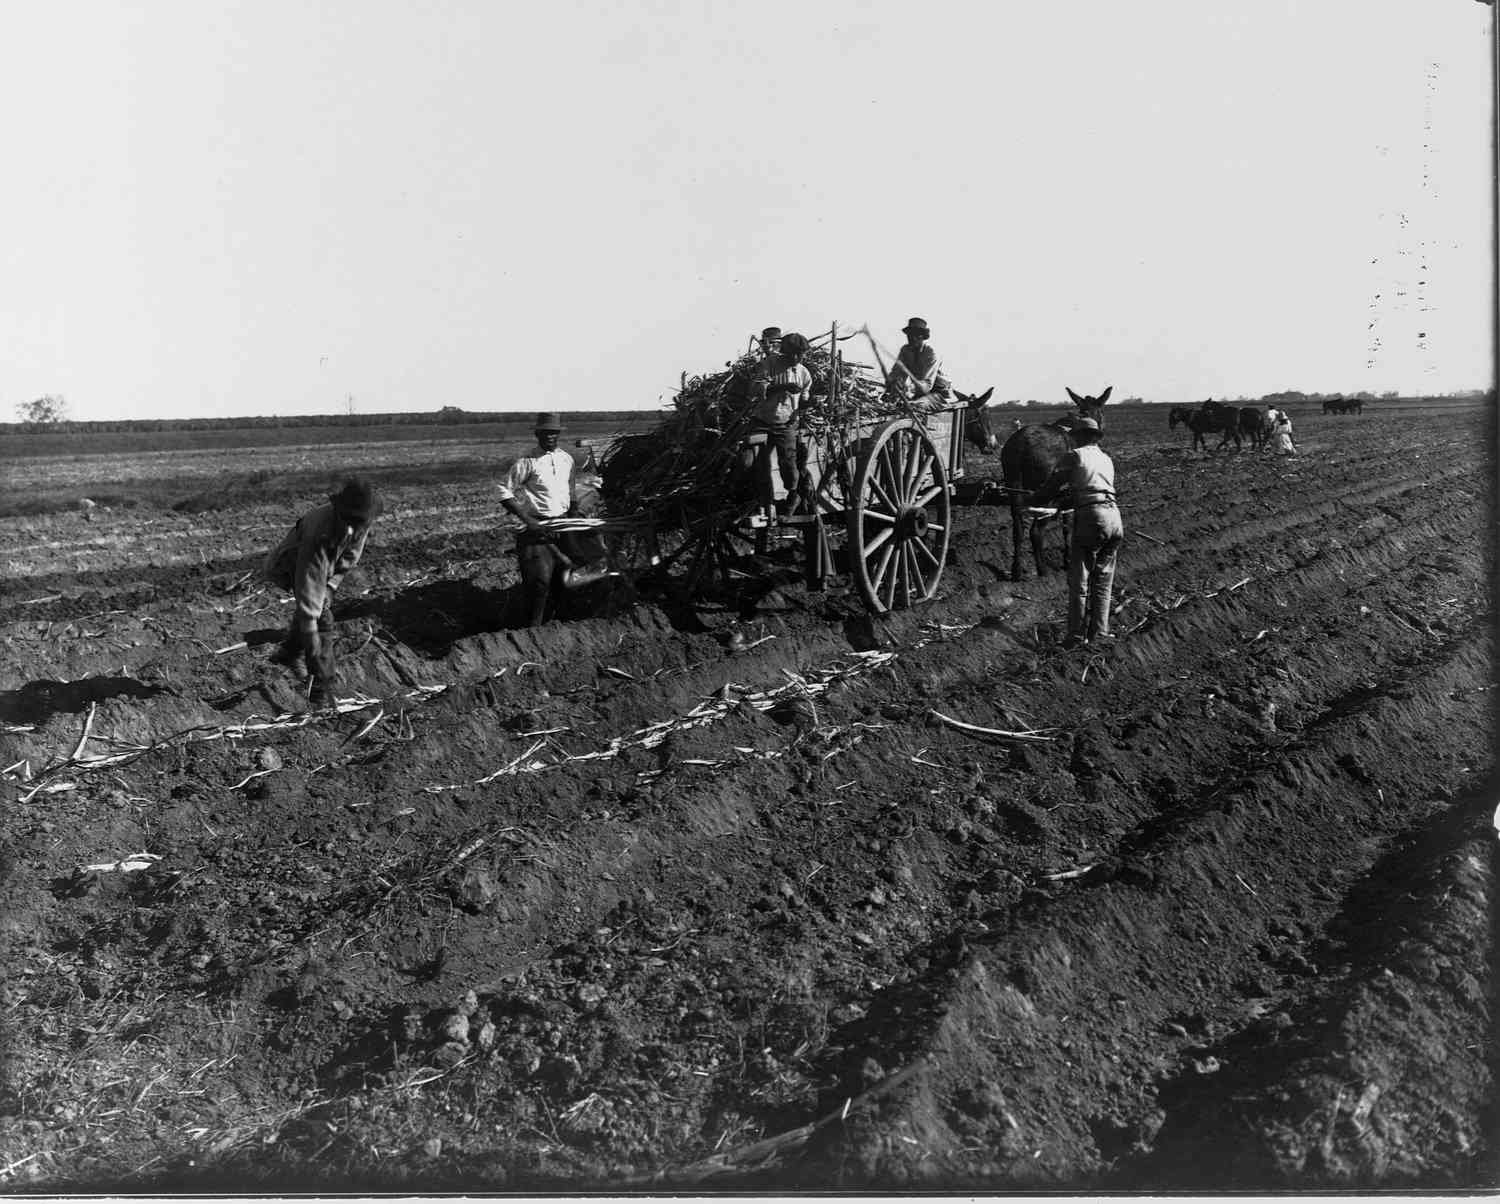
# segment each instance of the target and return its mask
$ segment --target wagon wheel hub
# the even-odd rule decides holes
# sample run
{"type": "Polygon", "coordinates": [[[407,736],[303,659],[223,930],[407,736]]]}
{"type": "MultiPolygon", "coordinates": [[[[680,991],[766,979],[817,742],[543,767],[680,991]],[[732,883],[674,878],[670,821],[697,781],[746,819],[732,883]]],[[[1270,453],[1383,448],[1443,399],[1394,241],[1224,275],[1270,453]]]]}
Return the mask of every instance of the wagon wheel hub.
{"type": "Polygon", "coordinates": [[[903,540],[925,537],[928,529],[929,521],[926,508],[914,508],[903,509],[897,516],[896,529],[896,538],[903,540]]]}

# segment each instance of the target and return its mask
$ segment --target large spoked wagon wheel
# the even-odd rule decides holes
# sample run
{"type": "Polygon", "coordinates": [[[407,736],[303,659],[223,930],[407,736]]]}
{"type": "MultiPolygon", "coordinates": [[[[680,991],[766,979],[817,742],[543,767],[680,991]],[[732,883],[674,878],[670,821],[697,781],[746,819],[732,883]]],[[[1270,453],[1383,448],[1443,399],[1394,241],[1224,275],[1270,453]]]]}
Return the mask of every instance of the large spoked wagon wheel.
{"type": "Polygon", "coordinates": [[[853,575],[869,611],[880,615],[933,597],[946,561],[950,529],[950,501],[946,465],[925,430],[915,419],[898,418],[881,425],[865,443],[853,484],[852,504],[848,508],[849,552],[853,575]]]}

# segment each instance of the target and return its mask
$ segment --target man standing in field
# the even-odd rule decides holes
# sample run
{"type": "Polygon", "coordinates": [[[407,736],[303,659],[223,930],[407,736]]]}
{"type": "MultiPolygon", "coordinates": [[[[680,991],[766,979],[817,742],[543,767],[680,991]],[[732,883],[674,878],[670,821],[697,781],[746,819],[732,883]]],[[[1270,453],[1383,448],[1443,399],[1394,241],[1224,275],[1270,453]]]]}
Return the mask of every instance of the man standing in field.
{"type": "Polygon", "coordinates": [[[294,593],[296,609],[286,636],[270,661],[301,673],[310,667],[313,678],[312,701],[325,702],[335,685],[332,599],[344,574],[361,560],[370,526],[383,508],[371,485],[359,477],[350,477],[328,502],[304,514],[265,560],[264,573],[270,582],[294,593]]]}
{"type": "Polygon", "coordinates": [[[909,400],[929,398],[944,405],[951,401],[951,385],[943,373],[941,361],[936,351],[929,343],[930,329],[927,322],[919,317],[913,317],[903,329],[908,339],[898,353],[895,367],[890,378],[893,387],[899,395],[909,400]]]}
{"type": "Polygon", "coordinates": [[[536,446],[514,461],[501,480],[498,491],[502,506],[520,522],[516,532],[516,548],[530,626],[538,626],[544,620],[552,587],[566,584],[575,559],[592,559],[582,540],[566,534],[554,535],[545,526],[546,521],[568,515],[573,508],[574,459],[559,446],[562,424],[558,413],[538,413],[535,424],[536,446]]]}
{"type": "Polygon", "coordinates": [[[1114,463],[1098,444],[1102,434],[1098,421],[1087,416],[1076,419],[1069,432],[1075,449],[1064,456],[1045,483],[1030,496],[1030,506],[1042,506],[1066,491],[1073,509],[1072,538],[1068,566],[1069,600],[1066,647],[1113,641],[1109,628],[1113,578],[1118,550],[1123,540],[1123,525],[1115,494],[1114,463]]]}

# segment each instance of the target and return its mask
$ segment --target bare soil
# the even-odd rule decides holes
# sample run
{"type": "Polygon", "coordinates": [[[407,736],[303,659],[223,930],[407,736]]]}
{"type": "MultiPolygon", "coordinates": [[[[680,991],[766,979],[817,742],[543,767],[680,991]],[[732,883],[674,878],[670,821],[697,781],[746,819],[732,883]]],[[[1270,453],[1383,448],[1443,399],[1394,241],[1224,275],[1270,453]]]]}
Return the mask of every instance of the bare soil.
{"type": "Polygon", "coordinates": [[[253,571],[296,507],[286,495],[201,513],[62,515],[0,522],[0,764],[2,768],[0,1183],[24,1191],[844,1188],[1146,1190],[1483,1187],[1497,1183],[1494,1141],[1492,467],[1488,413],[1457,404],[1385,408],[1359,417],[1293,413],[1302,455],[1193,454],[1155,411],[1119,411],[1108,428],[1126,517],[1113,648],[1061,649],[1062,575],[1010,581],[1007,513],[963,508],[939,600],[875,622],[847,592],[806,592],[792,550],[748,571],[735,596],[686,603],[643,587],[588,617],[520,631],[513,558],[486,482],[399,485],[337,612],[343,679],[337,708],[310,709],[303,685],[264,660],[290,609],[253,571]],[[1033,738],[966,734],[937,715],[1033,738]]]}

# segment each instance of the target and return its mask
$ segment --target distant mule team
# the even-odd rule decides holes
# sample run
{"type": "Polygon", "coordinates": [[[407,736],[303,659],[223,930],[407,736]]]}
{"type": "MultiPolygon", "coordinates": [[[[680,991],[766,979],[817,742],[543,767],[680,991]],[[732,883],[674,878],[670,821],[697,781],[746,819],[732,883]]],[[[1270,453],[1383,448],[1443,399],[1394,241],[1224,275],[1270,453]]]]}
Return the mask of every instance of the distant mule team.
{"type": "MultiPolygon", "coordinates": [[[[1019,419],[999,450],[1003,493],[1011,514],[1013,580],[1021,578],[1022,548],[1029,538],[1038,577],[1044,574],[1042,531],[1053,522],[1061,527],[1068,578],[1065,647],[1110,642],[1110,608],[1116,560],[1125,535],[1116,493],[1114,463],[1102,447],[1108,388],[1095,397],[1066,390],[1076,410],[1050,423],[1023,425],[1019,419]],[[1060,515],[1071,513],[1071,537],[1060,515]]],[[[382,503],[369,481],[352,476],[323,504],[302,515],[264,561],[265,578],[294,595],[295,607],[286,634],[270,658],[273,663],[311,677],[311,701],[328,702],[335,686],[333,599],[343,576],[359,562],[382,503]]],[[[557,591],[602,578],[603,543],[587,526],[561,531],[557,520],[592,513],[594,499],[577,485],[574,459],[561,445],[562,415],[546,411],[535,418],[535,445],[511,464],[498,484],[498,499],[512,520],[528,624],[541,624],[557,591]]],[[[814,382],[804,359],[810,345],[802,335],[767,326],[751,381],[752,423],[742,454],[769,481],[769,457],[774,457],[789,509],[800,504],[799,442],[814,382]]],[[[965,437],[987,452],[998,447],[987,410],[993,388],[975,397],[952,390],[923,318],[912,318],[902,330],[907,338],[890,371],[887,387],[911,404],[964,402],[965,437]]],[[[1290,417],[1280,408],[1240,407],[1209,400],[1196,408],[1173,406],[1168,413],[1169,428],[1186,425],[1195,451],[1217,432],[1219,450],[1229,442],[1295,455],[1290,417]]],[[[1324,412],[1360,412],[1359,399],[1324,401],[1324,412]]]]}

